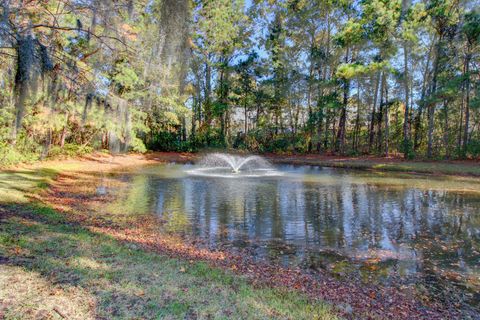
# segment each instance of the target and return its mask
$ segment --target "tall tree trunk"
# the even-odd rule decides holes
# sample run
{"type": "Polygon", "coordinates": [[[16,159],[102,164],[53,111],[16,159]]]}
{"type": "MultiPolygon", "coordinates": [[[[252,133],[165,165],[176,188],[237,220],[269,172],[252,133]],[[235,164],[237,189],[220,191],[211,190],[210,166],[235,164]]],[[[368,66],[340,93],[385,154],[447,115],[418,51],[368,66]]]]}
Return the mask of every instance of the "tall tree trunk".
{"type": "Polygon", "coordinates": [[[464,127],[463,148],[463,152],[466,157],[467,148],[469,141],[469,133],[470,111],[470,76],[469,72],[470,68],[469,66],[471,57],[470,50],[468,50],[467,53],[465,60],[465,67],[466,75],[465,84],[466,88],[465,107],[465,123],[464,127]]]}
{"type": "Polygon", "coordinates": [[[308,83],[307,98],[308,118],[307,122],[308,126],[307,131],[308,129],[309,136],[307,148],[308,153],[311,153],[313,146],[312,141],[314,129],[313,118],[313,113],[311,101],[312,93],[312,84],[314,71],[313,52],[314,47],[315,43],[313,40],[312,43],[310,47],[310,57],[309,74],[308,83]]]}
{"type": "Polygon", "coordinates": [[[357,77],[357,113],[355,123],[354,133],[353,142],[353,148],[354,152],[358,152],[359,137],[360,131],[360,85],[360,81],[357,77]]]}
{"type": "Polygon", "coordinates": [[[34,60],[34,48],[33,37],[30,35],[23,35],[17,34],[16,53],[17,57],[16,61],[17,61],[14,85],[14,92],[16,96],[15,101],[15,115],[13,128],[11,136],[12,144],[16,144],[17,136],[21,128],[25,110],[25,104],[29,89],[29,85],[31,80],[34,60]]]}
{"type": "MultiPolygon", "coordinates": [[[[324,91],[319,82],[319,96],[317,100],[317,104],[319,115],[318,114],[317,134],[318,138],[317,147],[317,152],[320,152],[322,148],[322,131],[324,131],[323,148],[324,151],[327,150],[328,144],[328,137],[329,119],[328,110],[326,110],[320,98],[324,96],[324,91]],[[325,126],[323,129],[323,123],[325,117],[325,126]]],[[[327,12],[326,19],[327,28],[326,43],[325,49],[327,60],[330,55],[331,29],[330,17],[327,12]]],[[[323,72],[322,68],[318,67],[318,78],[323,81],[330,79],[333,72],[332,67],[329,74],[328,71],[328,60],[323,65],[323,72]]]]}
{"type": "Polygon", "coordinates": [[[384,83],[385,93],[385,141],[385,157],[389,157],[389,110],[388,91],[388,85],[386,77],[384,77],[385,85],[384,83]]]}
{"type": "Polygon", "coordinates": [[[181,116],[181,141],[186,142],[187,140],[187,129],[186,118],[185,116],[181,116]]]}
{"type": "Polygon", "coordinates": [[[260,110],[261,104],[259,103],[257,103],[255,118],[255,126],[259,126],[258,125],[260,118],[260,110]]]}
{"type": "Polygon", "coordinates": [[[420,98],[420,101],[418,111],[415,117],[415,130],[413,148],[415,152],[417,151],[421,143],[421,138],[420,133],[422,126],[423,108],[422,104],[424,104],[424,98],[420,98]]]}
{"type": "Polygon", "coordinates": [[[223,57],[220,72],[220,80],[219,84],[220,92],[220,101],[222,105],[222,109],[220,117],[221,133],[223,142],[227,145],[226,134],[226,128],[227,128],[226,124],[227,120],[228,90],[228,84],[227,86],[228,78],[228,58],[223,57]]]}
{"type": "Polygon", "coordinates": [[[209,126],[210,126],[212,120],[211,99],[211,70],[210,61],[207,61],[205,65],[205,102],[204,100],[205,108],[204,106],[205,112],[205,121],[208,127],[209,126]]]}
{"type": "Polygon", "coordinates": [[[323,140],[324,148],[322,149],[326,150],[328,149],[329,133],[330,126],[331,112],[330,110],[327,110],[326,113],[325,129],[324,136],[324,142],[323,140]]]}
{"type": "Polygon", "coordinates": [[[421,132],[423,111],[425,107],[425,100],[427,92],[427,88],[429,81],[429,70],[431,57],[434,45],[430,46],[424,71],[423,74],[422,89],[417,116],[415,117],[414,132],[415,130],[413,147],[415,153],[420,145],[421,136],[420,135],[421,132]]]}
{"type": "Polygon", "coordinates": [[[245,98],[244,100],[244,118],[244,130],[245,136],[248,132],[248,108],[247,103],[245,98]]]}
{"type": "Polygon", "coordinates": [[[195,90],[195,94],[193,95],[192,114],[191,135],[191,140],[195,140],[196,133],[197,127],[197,120],[200,121],[199,116],[199,111],[201,107],[201,95],[200,80],[197,76],[196,78],[197,82],[194,86],[195,90]]]}
{"type": "Polygon", "coordinates": [[[445,99],[443,108],[444,110],[444,139],[445,155],[446,159],[449,159],[450,157],[449,136],[449,127],[448,108],[448,100],[447,102],[445,99]]]}
{"type": "Polygon", "coordinates": [[[380,71],[377,76],[375,84],[374,95],[373,103],[372,108],[370,124],[369,133],[369,145],[368,152],[370,153],[372,150],[374,141],[375,125],[376,112],[376,108],[378,93],[379,84],[381,83],[382,71],[380,71]]]}
{"type": "Polygon", "coordinates": [[[196,90],[196,113],[195,111],[196,116],[194,117],[196,121],[195,122],[195,127],[196,128],[192,128],[192,132],[195,129],[195,134],[200,127],[201,129],[204,119],[204,114],[202,111],[202,105],[205,101],[202,101],[202,93],[201,95],[202,89],[202,79],[201,74],[197,74],[196,81],[197,79],[196,90]],[[198,129],[196,127],[198,124],[198,129]]]}
{"type": "MultiPolygon", "coordinates": [[[[435,106],[435,102],[430,102],[428,105],[428,131],[427,138],[428,136],[427,151],[427,158],[432,158],[433,154],[433,136],[434,124],[435,106]]],[[[431,94],[435,97],[437,86],[437,80],[439,68],[439,63],[441,52],[441,48],[443,36],[440,36],[436,45],[436,50],[434,66],[432,81],[432,87],[431,94]]]]}
{"type": "Polygon", "coordinates": [[[21,84],[17,86],[16,92],[15,107],[15,117],[13,129],[12,134],[12,143],[16,145],[17,136],[22,126],[22,122],[24,114],[25,102],[28,90],[26,84],[21,84]]]}
{"type": "Polygon", "coordinates": [[[317,152],[320,152],[322,149],[322,134],[323,130],[324,112],[324,107],[320,99],[318,99],[317,104],[318,111],[317,128],[317,140],[318,138],[317,145],[317,152]]]}
{"type": "Polygon", "coordinates": [[[196,112],[197,104],[197,100],[196,96],[193,96],[192,109],[191,127],[191,131],[190,136],[191,140],[195,140],[196,132],[196,116],[197,110],[196,112]]]}
{"type": "MultiPolygon", "coordinates": [[[[317,92],[317,105],[316,107],[318,114],[316,118],[317,138],[317,144],[316,149],[319,154],[323,149],[326,149],[326,145],[322,139],[324,128],[323,124],[326,117],[325,112],[325,107],[322,99],[324,95],[324,89],[322,86],[322,82],[326,80],[327,74],[327,63],[324,63],[323,66],[317,66],[318,79],[319,79],[318,83],[317,92]],[[322,149],[322,144],[324,147],[322,149]]],[[[328,124],[325,125],[328,127],[328,124]]]]}
{"type": "Polygon", "coordinates": [[[335,110],[331,110],[331,115],[330,113],[331,118],[332,128],[331,146],[331,150],[334,151],[335,149],[336,143],[336,139],[335,139],[337,135],[336,120],[335,122],[336,116],[335,110]]]}
{"type": "Polygon", "coordinates": [[[465,93],[465,81],[466,69],[465,60],[467,59],[464,59],[464,63],[462,72],[464,78],[462,82],[461,89],[462,100],[461,104],[460,115],[459,126],[457,136],[457,147],[459,152],[463,152],[463,145],[462,141],[463,135],[463,119],[465,107],[465,98],[466,100],[465,93]]]}
{"type": "Polygon", "coordinates": [[[47,136],[45,142],[44,148],[43,150],[40,158],[43,160],[44,159],[47,157],[49,152],[52,140],[52,130],[53,129],[49,128],[47,130],[47,136]]]}
{"type": "Polygon", "coordinates": [[[69,114],[68,110],[66,114],[65,125],[63,127],[60,139],[60,147],[63,149],[65,142],[67,131],[68,124],[69,118],[69,114]]]}
{"type": "MultiPolygon", "coordinates": [[[[337,153],[338,151],[342,154],[344,154],[345,150],[346,123],[347,113],[348,98],[349,96],[350,82],[348,79],[344,79],[343,82],[343,103],[339,123],[339,128],[337,136],[336,149],[337,153]]],[[[349,48],[347,47],[345,55],[345,63],[348,63],[349,57],[349,48]]]]}
{"type": "Polygon", "coordinates": [[[231,138],[231,112],[229,108],[225,111],[225,141],[227,148],[230,147],[231,138]]]}
{"type": "Polygon", "coordinates": [[[104,131],[102,134],[102,149],[104,149],[104,150],[108,149],[108,131],[104,131]]]}
{"type": "Polygon", "coordinates": [[[383,121],[384,100],[385,80],[386,76],[385,72],[382,72],[382,79],[380,85],[380,93],[379,106],[379,110],[377,116],[377,146],[377,152],[381,153],[382,139],[382,127],[383,121]]]}
{"type": "Polygon", "coordinates": [[[403,133],[403,144],[404,158],[408,158],[410,149],[409,123],[410,122],[409,117],[409,84],[408,61],[408,56],[407,45],[404,41],[403,53],[404,51],[404,78],[405,100],[405,110],[404,114],[403,133]]]}
{"type": "Polygon", "coordinates": [[[211,68],[209,58],[205,65],[205,85],[204,94],[205,98],[204,103],[204,121],[203,125],[205,126],[206,140],[207,146],[210,146],[211,139],[210,134],[210,128],[212,120],[212,114],[211,91],[211,68]]]}
{"type": "MultiPolygon", "coordinates": [[[[88,92],[85,97],[84,110],[83,108],[82,119],[82,129],[85,125],[87,120],[88,112],[91,106],[92,106],[94,95],[92,94],[94,93],[88,92]]],[[[89,88],[89,91],[94,90],[90,88],[89,88]]]]}

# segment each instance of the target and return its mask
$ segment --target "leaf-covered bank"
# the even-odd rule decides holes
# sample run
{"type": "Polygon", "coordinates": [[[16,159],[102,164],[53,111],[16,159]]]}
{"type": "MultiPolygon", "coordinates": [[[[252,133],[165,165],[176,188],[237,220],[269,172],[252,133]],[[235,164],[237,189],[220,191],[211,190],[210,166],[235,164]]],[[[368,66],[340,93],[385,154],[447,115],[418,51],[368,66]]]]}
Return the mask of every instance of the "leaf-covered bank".
{"type": "MultiPolygon", "coordinates": [[[[59,211],[45,203],[45,194],[61,173],[74,179],[86,174],[98,175],[99,171],[122,167],[122,159],[124,165],[134,165],[145,164],[149,161],[133,156],[112,161],[103,157],[72,161],[62,164],[55,162],[45,162],[32,167],[0,172],[0,317],[7,319],[67,318],[72,319],[123,319],[127,318],[204,319],[208,318],[255,319],[281,318],[286,319],[336,319],[330,306],[310,300],[306,296],[279,289],[270,289],[266,287],[254,287],[241,277],[200,262],[188,260],[181,256],[170,256],[144,249],[132,241],[119,241],[104,232],[97,232],[88,228],[79,221],[75,221],[75,212],[59,211]]],[[[98,215],[99,220],[106,224],[112,223],[98,215]]]]}
{"type": "MultiPolygon", "coordinates": [[[[106,317],[126,317],[141,314],[147,317],[153,314],[173,317],[205,316],[240,318],[248,317],[271,318],[328,318],[338,314],[348,317],[413,317],[422,318],[460,317],[456,313],[435,301],[419,300],[414,293],[338,280],[323,272],[310,274],[298,269],[280,268],[274,265],[255,262],[247,253],[231,252],[226,248],[210,248],[199,240],[158,233],[154,217],[113,214],[101,208],[112,199],[95,193],[96,179],[107,177],[109,169],[128,170],[139,165],[167,161],[192,161],[192,154],[159,153],[146,156],[133,155],[112,158],[104,155],[88,159],[59,162],[49,161],[2,173],[0,191],[2,199],[1,249],[2,263],[7,266],[4,280],[11,281],[13,274],[45,291],[36,293],[35,306],[43,305],[44,296],[58,289],[58,302],[70,300],[74,302],[63,309],[46,303],[46,311],[39,311],[30,305],[32,312],[62,312],[74,316],[75,301],[84,300],[92,301],[84,312],[107,315],[106,317]],[[172,300],[176,308],[162,305],[164,300],[156,300],[159,296],[168,301],[172,300]],[[160,290],[165,280],[169,287],[166,294],[160,290]],[[249,292],[245,301],[239,288],[244,288],[249,292]],[[204,295],[218,300],[207,300],[206,310],[204,295]],[[108,244],[110,251],[105,253],[103,244],[108,244]],[[212,292],[202,289],[206,282],[212,292]],[[334,308],[318,300],[332,302],[334,308]],[[171,282],[188,277],[185,281],[171,282]],[[210,278],[220,282],[211,283],[210,278]],[[248,301],[255,301],[253,307],[248,301]]],[[[24,304],[31,296],[12,293],[6,285],[2,290],[8,293],[9,315],[24,311],[24,304]]]]}

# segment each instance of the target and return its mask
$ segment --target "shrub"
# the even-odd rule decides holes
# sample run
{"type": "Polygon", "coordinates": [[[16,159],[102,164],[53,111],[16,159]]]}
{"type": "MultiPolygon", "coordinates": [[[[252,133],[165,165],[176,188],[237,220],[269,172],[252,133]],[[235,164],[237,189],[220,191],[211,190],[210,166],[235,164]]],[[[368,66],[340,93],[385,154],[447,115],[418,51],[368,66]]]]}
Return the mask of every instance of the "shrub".
{"type": "Polygon", "coordinates": [[[12,165],[23,162],[31,162],[39,159],[39,155],[41,154],[41,146],[32,140],[27,138],[22,134],[18,137],[15,145],[10,144],[4,140],[0,140],[0,165],[3,166],[12,165]]]}
{"type": "Polygon", "coordinates": [[[180,137],[177,133],[166,131],[160,131],[155,134],[148,139],[145,144],[149,150],[166,151],[189,152],[196,151],[197,146],[204,145],[203,136],[196,136],[196,140],[181,141],[180,137]]]}
{"type": "Polygon", "coordinates": [[[136,137],[133,137],[130,143],[130,149],[135,152],[144,153],[148,150],[142,140],[136,137]]]}
{"type": "Polygon", "coordinates": [[[480,157],[480,140],[471,139],[467,146],[467,155],[472,156],[470,157],[476,158],[480,157]]]}
{"type": "Polygon", "coordinates": [[[59,146],[52,146],[50,149],[48,153],[48,158],[53,158],[65,156],[66,157],[72,157],[85,155],[93,152],[93,148],[90,146],[84,146],[72,143],[65,143],[64,147],[62,148],[59,146]]]}

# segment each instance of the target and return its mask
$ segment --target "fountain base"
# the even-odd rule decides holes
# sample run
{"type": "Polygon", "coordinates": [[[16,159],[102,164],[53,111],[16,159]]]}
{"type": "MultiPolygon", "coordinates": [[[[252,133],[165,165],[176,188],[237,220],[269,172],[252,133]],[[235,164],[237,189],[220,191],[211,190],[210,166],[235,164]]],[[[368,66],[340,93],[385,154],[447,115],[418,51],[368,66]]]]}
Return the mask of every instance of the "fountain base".
{"type": "Polygon", "coordinates": [[[233,155],[216,153],[205,156],[194,169],[188,170],[186,172],[192,175],[227,178],[254,177],[260,177],[277,176],[282,175],[282,173],[274,169],[272,165],[265,159],[259,156],[252,156],[244,157],[233,155]]]}

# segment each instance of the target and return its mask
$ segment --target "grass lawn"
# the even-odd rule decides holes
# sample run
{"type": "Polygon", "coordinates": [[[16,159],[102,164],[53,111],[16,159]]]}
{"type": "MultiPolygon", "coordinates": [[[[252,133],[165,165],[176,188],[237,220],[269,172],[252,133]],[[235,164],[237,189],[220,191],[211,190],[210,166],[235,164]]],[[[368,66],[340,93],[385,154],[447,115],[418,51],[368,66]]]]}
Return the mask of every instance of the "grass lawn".
{"type": "Polygon", "coordinates": [[[405,161],[401,159],[371,158],[366,157],[350,158],[346,157],[306,155],[292,156],[273,156],[271,155],[267,157],[274,163],[281,163],[330,167],[382,171],[405,172],[446,175],[469,176],[480,177],[480,163],[473,161],[454,161],[450,162],[444,161],[431,162],[417,161],[405,161]]]}
{"type": "Polygon", "coordinates": [[[41,166],[34,169],[22,169],[0,172],[0,319],[198,319],[266,319],[270,318],[291,319],[337,319],[330,307],[324,303],[310,301],[300,294],[289,292],[285,290],[253,287],[242,278],[200,262],[181,260],[142,250],[130,243],[121,243],[106,235],[90,231],[78,224],[67,222],[63,215],[31,197],[47,187],[59,172],[79,170],[84,164],[70,164],[63,166],[41,166]]]}

